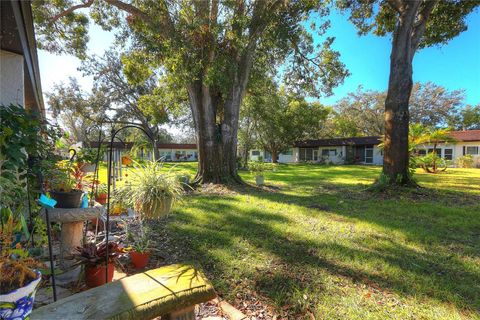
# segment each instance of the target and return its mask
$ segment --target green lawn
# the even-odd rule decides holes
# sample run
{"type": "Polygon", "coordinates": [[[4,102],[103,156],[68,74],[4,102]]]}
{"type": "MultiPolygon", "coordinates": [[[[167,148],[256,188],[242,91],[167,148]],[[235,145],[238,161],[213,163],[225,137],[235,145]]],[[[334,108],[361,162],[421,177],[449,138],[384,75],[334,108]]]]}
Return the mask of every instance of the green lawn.
{"type": "MultiPolygon", "coordinates": [[[[479,318],[480,302],[480,169],[450,169],[443,174],[431,175],[420,173],[416,175],[424,190],[388,194],[374,194],[366,189],[379,174],[380,167],[349,166],[280,165],[277,171],[266,173],[267,190],[256,190],[252,188],[215,195],[198,193],[186,197],[165,221],[157,222],[155,226],[166,262],[187,261],[197,265],[206,272],[221,296],[240,308],[258,316],[255,307],[267,306],[268,312],[290,319],[347,319],[448,319],[479,318]]],[[[195,164],[180,164],[174,169],[195,172],[195,164]]],[[[245,172],[242,176],[247,182],[253,183],[253,177],[245,172]]]]}

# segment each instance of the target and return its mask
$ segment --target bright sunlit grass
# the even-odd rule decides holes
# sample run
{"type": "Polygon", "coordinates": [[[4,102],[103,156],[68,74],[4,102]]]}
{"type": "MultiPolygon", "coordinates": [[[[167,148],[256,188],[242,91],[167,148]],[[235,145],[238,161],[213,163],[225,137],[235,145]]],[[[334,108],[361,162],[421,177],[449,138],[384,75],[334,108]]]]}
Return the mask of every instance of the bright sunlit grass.
{"type": "MultiPolygon", "coordinates": [[[[379,175],[381,168],[369,166],[279,165],[276,171],[266,173],[267,191],[250,188],[230,194],[197,194],[186,197],[166,220],[155,224],[158,236],[163,239],[162,252],[173,261],[188,261],[200,267],[206,272],[221,296],[236,305],[251,304],[258,300],[273,307],[275,312],[291,319],[309,318],[311,313],[317,319],[464,319],[477,317],[480,307],[480,169],[449,169],[444,173],[433,175],[419,172],[415,175],[423,189],[395,193],[388,195],[373,193],[365,190],[379,175]]],[[[174,170],[187,172],[194,176],[196,164],[177,164],[174,170]]],[[[241,175],[248,183],[253,183],[253,175],[243,171],[241,175]]]]}

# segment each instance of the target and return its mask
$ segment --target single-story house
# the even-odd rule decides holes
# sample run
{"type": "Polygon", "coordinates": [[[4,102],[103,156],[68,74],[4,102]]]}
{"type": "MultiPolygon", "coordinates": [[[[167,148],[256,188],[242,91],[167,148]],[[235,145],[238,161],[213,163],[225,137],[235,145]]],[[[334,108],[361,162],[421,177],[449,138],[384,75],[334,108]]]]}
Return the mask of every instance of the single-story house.
{"type": "MultiPolygon", "coordinates": [[[[174,161],[198,161],[198,155],[197,148],[196,144],[188,144],[166,143],[157,143],[156,147],[158,148],[159,154],[162,160],[167,162],[174,161]]],[[[116,141],[113,143],[114,155],[119,157],[129,152],[134,147],[134,143],[130,142],[122,142],[116,141]]],[[[152,159],[152,150],[148,149],[146,150],[139,150],[140,157],[147,159],[152,159]]],[[[98,142],[92,141],[94,142],[84,143],[82,145],[92,148],[98,148],[98,142]]],[[[108,147],[109,143],[103,142],[104,147],[108,147]]]]}
{"type": "MultiPolygon", "coordinates": [[[[364,137],[339,138],[297,141],[288,151],[280,154],[278,160],[281,163],[313,162],[320,163],[322,162],[336,164],[355,163],[377,165],[383,165],[383,151],[378,146],[381,141],[381,137],[377,136],[364,137]]],[[[451,136],[457,141],[454,143],[441,143],[437,145],[437,151],[438,155],[446,160],[450,160],[454,162],[458,158],[467,154],[472,155],[475,167],[480,167],[480,130],[468,130],[464,131],[452,131],[451,136]]],[[[267,162],[271,161],[271,156],[268,152],[256,149],[250,151],[250,160],[256,161],[261,157],[267,162]]],[[[425,154],[433,152],[433,145],[426,144],[418,147],[419,154],[425,154]]]]}
{"type": "MultiPolygon", "coordinates": [[[[380,142],[380,137],[352,137],[350,138],[338,138],[298,141],[286,152],[279,154],[278,161],[282,163],[311,162],[326,162],[334,164],[354,163],[375,164],[381,165],[383,161],[383,156],[382,151],[377,147],[380,142]]],[[[250,159],[255,161],[261,156],[266,161],[271,161],[271,157],[269,153],[261,150],[251,150],[250,155],[250,159]]]]}
{"type": "Polygon", "coordinates": [[[38,111],[41,116],[45,116],[45,111],[41,86],[38,60],[36,42],[34,32],[33,20],[30,1],[15,1],[0,1],[0,105],[7,106],[11,104],[23,106],[24,108],[38,111]]]}

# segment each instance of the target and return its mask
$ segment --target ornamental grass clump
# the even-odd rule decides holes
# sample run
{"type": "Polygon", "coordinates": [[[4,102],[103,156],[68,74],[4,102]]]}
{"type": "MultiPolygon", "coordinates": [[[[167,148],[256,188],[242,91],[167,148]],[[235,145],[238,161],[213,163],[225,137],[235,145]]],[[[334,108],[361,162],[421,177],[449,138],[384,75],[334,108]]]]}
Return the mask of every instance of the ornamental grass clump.
{"type": "Polygon", "coordinates": [[[145,218],[150,219],[156,219],[168,214],[174,203],[179,200],[183,192],[182,182],[178,180],[177,176],[169,171],[164,171],[162,162],[150,161],[143,165],[135,161],[135,168],[132,172],[129,182],[122,186],[120,192],[123,196],[125,201],[145,218]]]}

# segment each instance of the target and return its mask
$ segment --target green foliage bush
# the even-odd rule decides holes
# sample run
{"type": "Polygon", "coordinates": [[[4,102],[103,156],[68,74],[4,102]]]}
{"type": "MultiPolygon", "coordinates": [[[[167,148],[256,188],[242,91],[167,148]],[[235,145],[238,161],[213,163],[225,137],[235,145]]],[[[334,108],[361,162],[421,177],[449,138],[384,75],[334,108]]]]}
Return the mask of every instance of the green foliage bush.
{"type": "Polygon", "coordinates": [[[457,158],[456,163],[457,166],[461,168],[472,168],[474,163],[473,156],[469,154],[461,157],[457,158]]]}

